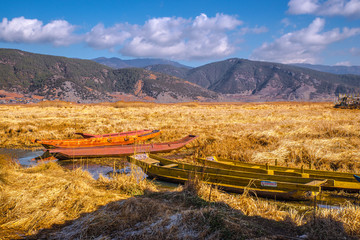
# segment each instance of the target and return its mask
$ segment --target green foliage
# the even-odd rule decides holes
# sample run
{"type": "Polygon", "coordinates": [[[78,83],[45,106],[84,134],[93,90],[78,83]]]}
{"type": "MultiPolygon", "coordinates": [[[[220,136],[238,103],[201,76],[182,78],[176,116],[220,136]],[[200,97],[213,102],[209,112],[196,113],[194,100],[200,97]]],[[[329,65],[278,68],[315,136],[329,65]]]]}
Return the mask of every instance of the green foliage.
{"type": "Polygon", "coordinates": [[[142,69],[132,68],[125,68],[127,69],[123,69],[115,70],[114,73],[117,78],[117,80],[115,83],[114,90],[117,91],[121,92],[122,91],[126,93],[131,93],[134,91],[134,87],[137,81],[140,80],[143,71],[142,69]]]}

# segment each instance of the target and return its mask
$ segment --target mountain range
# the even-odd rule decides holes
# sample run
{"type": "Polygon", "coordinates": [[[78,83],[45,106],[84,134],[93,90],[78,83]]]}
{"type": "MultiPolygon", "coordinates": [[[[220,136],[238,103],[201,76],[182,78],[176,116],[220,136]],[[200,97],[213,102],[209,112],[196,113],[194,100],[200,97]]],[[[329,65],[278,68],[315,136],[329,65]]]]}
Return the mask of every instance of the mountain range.
{"type": "Polygon", "coordinates": [[[37,54],[11,49],[0,49],[0,103],[13,98],[29,101],[36,99],[60,100],[82,102],[119,101],[133,101],[137,100],[163,102],[194,101],[286,101],[290,100],[303,101],[324,101],[331,100],[340,93],[360,93],[360,76],[347,74],[343,75],[322,72],[298,66],[267,62],[261,62],[235,58],[211,63],[195,68],[191,68],[172,61],[157,59],[145,59],[123,60],[116,58],[99,58],[95,61],[37,54]]]}
{"type": "Polygon", "coordinates": [[[176,76],[199,85],[207,89],[222,95],[223,98],[236,101],[271,101],[282,100],[318,101],[331,100],[339,94],[360,93],[360,76],[354,75],[343,75],[333,74],[295,66],[276,63],[253,61],[242,59],[233,58],[227,60],[208,64],[195,68],[189,69],[177,68],[173,66],[163,65],[147,66],[146,69],[176,76]]]}
{"type": "Polygon", "coordinates": [[[136,68],[114,69],[90,60],[73,59],[62,57],[37,54],[11,49],[0,49],[0,101],[19,99],[25,101],[31,101],[34,99],[60,100],[81,102],[120,101],[118,100],[132,101],[136,100],[168,102],[187,101],[192,101],[197,100],[206,101],[213,100],[218,98],[218,94],[203,88],[197,85],[176,77],[159,73],[153,72],[140,68],[136,68]]]}
{"type": "Polygon", "coordinates": [[[318,65],[306,64],[300,63],[302,64],[292,64],[295,66],[312,69],[315,70],[323,72],[325,72],[337,74],[349,74],[360,75],[360,66],[334,66],[318,65]]]}
{"type": "Polygon", "coordinates": [[[114,57],[110,58],[102,57],[98,57],[100,58],[91,59],[96,62],[110,67],[113,68],[119,69],[124,68],[130,68],[134,67],[139,68],[143,68],[150,65],[158,65],[156,64],[165,65],[170,65],[175,67],[182,68],[190,69],[191,67],[180,64],[180,63],[168,60],[160,59],[155,59],[149,58],[139,59],[123,60],[119,58],[114,57]]]}

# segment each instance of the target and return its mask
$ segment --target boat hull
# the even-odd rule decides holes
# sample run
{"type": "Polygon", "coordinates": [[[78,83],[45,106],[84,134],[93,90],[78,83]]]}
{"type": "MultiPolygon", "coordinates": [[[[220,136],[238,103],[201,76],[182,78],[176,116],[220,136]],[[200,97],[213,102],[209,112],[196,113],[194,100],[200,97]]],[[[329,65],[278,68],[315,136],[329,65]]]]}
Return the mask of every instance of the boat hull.
{"type": "Polygon", "coordinates": [[[196,159],[196,161],[204,166],[208,166],[223,169],[231,169],[236,171],[240,171],[246,169],[250,171],[256,170],[257,171],[263,171],[267,169],[274,172],[274,174],[278,175],[282,175],[303,176],[308,178],[321,179],[326,179],[328,180],[326,184],[322,185],[322,190],[337,191],[342,190],[351,193],[356,193],[360,192],[360,183],[354,178],[354,174],[350,173],[332,172],[319,170],[307,169],[295,168],[291,168],[279,166],[268,166],[260,164],[244,163],[230,160],[226,160],[220,159],[219,161],[215,161],[204,159],[196,159]]]}
{"type": "Polygon", "coordinates": [[[275,175],[272,171],[268,172],[265,170],[260,170],[255,172],[243,171],[238,171],[230,169],[224,169],[204,166],[196,165],[189,163],[180,162],[161,157],[155,154],[149,154],[149,157],[158,161],[163,165],[176,164],[178,168],[186,170],[194,171],[200,173],[207,173],[221,175],[254,179],[261,179],[271,181],[275,181],[292,183],[299,184],[308,184],[317,181],[317,184],[321,183],[324,184],[327,182],[325,179],[321,179],[307,178],[297,176],[275,175]]]}
{"type": "Polygon", "coordinates": [[[152,132],[152,130],[142,129],[144,130],[131,131],[125,132],[113,133],[109,134],[97,135],[85,133],[74,133],[81,136],[84,138],[94,138],[107,137],[124,136],[136,135],[140,135],[152,132]]]}
{"type": "Polygon", "coordinates": [[[131,134],[131,135],[122,134],[110,136],[102,135],[102,137],[94,137],[82,139],[78,139],[56,140],[35,140],[34,142],[38,143],[42,145],[47,149],[60,148],[77,148],[86,147],[107,146],[126,145],[133,144],[137,142],[142,142],[155,137],[160,134],[160,130],[154,130],[149,132],[147,130],[146,132],[142,131],[140,134],[135,132],[127,132],[131,134]]]}
{"type": "Polygon", "coordinates": [[[307,200],[315,195],[320,191],[320,187],[318,186],[285,182],[273,182],[262,179],[255,179],[233,176],[194,171],[183,169],[179,165],[171,163],[172,164],[161,165],[161,161],[152,158],[142,159],[139,160],[132,156],[128,156],[128,161],[137,165],[143,169],[149,177],[176,183],[183,183],[188,180],[197,178],[208,184],[211,184],[219,187],[224,190],[231,192],[240,193],[247,191],[251,192],[259,196],[279,199],[296,200],[307,200]]]}
{"type": "Polygon", "coordinates": [[[197,138],[197,136],[193,135],[189,135],[177,141],[161,143],[145,144],[134,145],[112,146],[98,147],[76,148],[63,148],[49,149],[48,153],[53,156],[60,160],[69,159],[89,158],[110,157],[121,157],[131,155],[137,153],[153,153],[168,152],[184,147],[184,146],[197,138]]]}

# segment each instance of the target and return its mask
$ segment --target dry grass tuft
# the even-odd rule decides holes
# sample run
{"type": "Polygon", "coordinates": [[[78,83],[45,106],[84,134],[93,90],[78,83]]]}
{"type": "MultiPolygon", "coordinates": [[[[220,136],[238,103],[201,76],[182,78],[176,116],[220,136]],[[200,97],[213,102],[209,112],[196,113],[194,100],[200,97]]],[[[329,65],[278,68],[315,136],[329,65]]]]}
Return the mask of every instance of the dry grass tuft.
{"type": "Polygon", "coordinates": [[[62,224],[69,220],[78,218],[81,214],[89,212],[96,211],[99,207],[126,197],[133,193],[141,193],[144,189],[154,187],[145,180],[137,182],[134,176],[119,175],[114,179],[110,179],[94,180],[88,172],[78,169],[71,171],[65,169],[61,167],[56,163],[48,163],[25,169],[17,167],[10,168],[4,165],[2,159],[1,163],[0,203],[0,236],[11,239],[19,238],[24,235],[36,234],[38,230],[51,227],[55,224],[62,224]],[[124,183],[130,180],[135,181],[127,186],[124,183]],[[124,185],[125,186],[119,187],[119,183],[124,185]],[[108,186],[116,186],[111,188],[108,186]]]}
{"type": "Polygon", "coordinates": [[[147,180],[145,175],[140,169],[135,167],[132,164],[131,170],[131,174],[127,175],[125,174],[117,174],[113,175],[111,179],[103,177],[101,174],[98,180],[97,184],[103,188],[111,190],[117,190],[132,196],[144,194],[145,191],[157,191],[155,185],[147,180]]]}

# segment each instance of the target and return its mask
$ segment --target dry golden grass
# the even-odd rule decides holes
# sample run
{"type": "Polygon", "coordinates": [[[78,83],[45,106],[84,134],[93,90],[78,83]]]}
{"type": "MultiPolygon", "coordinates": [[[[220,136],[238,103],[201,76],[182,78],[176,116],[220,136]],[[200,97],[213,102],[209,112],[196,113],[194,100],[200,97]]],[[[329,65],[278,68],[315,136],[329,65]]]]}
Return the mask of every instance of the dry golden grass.
{"type": "Polygon", "coordinates": [[[345,171],[358,171],[360,155],[360,115],[358,110],[334,109],[331,103],[223,103],[216,104],[204,103],[157,104],[151,103],[127,103],[123,102],[92,105],[81,105],[58,102],[48,102],[36,105],[0,105],[0,147],[8,147],[27,148],[41,146],[31,143],[31,139],[51,139],[76,138],[75,132],[84,132],[96,134],[117,132],[148,128],[162,130],[162,135],[152,141],[165,141],[177,139],[189,134],[199,135],[195,156],[215,155],[221,157],[236,159],[243,161],[277,163],[281,165],[296,166],[312,164],[316,168],[321,169],[345,171]]]}
{"type": "MultiPolygon", "coordinates": [[[[248,238],[276,239],[284,236],[297,237],[304,234],[311,239],[360,238],[360,209],[350,204],[346,205],[340,210],[318,210],[314,216],[311,207],[295,206],[253,198],[246,195],[230,195],[204,185],[196,183],[170,192],[159,192],[148,182],[139,182],[137,176],[116,176],[112,179],[101,177],[97,180],[92,179],[86,171],[66,171],[54,163],[41,165],[25,170],[0,158],[0,235],[4,238],[15,238],[24,235],[37,234],[39,229],[50,228],[55,224],[62,224],[69,220],[74,220],[63,226],[32,236],[54,239],[111,239],[120,236],[130,239],[147,237],[148,239],[185,238],[191,239],[248,238]],[[148,191],[145,195],[119,201],[127,196],[141,194],[148,191]]],[[[32,148],[40,147],[31,143],[31,139],[50,139],[75,138],[74,132],[84,132],[96,134],[143,129],[162,129],[162,134],[152,142],[178,139],[188,134],[195,134],[201,136],[196,143],[192,143],[187,151],[189,158],[210,155],[252,162],[278,164],[288,166],[311,165],[315,168],[330,170],[360,172],[360,115],[358,110],[334,109],[331,103],[226,103],[217,104],[201,103],[163,104],[122,102],[91,105],[46,102],[39,105],[0,105],[0,147],[32,148]]]]}
{"type": "Polygon", "coordinates": [[[360,236],[360,231],[357,224],[351,224],[350,221],[358,221],[359,211],[352,206],[346,206],[341,210],[334,211],[324,210],[317,210],[315,220],[311,207],[303,207],[299,210],[293,208],[283,209],[275,203],[252,198],[246,194],[240,195],[230,195],[198,182],[189,182],[184,187],[180,187],[172,191],[158,192],[148,192],[142,196],[134,197],[121,201],[115,201],[95,211],[85,215],[60,228],[42,232],[32,238],[53,239],[194,239],[298,239],[301,235],[306,239],[355,239],[360,236]]]}
{"type": "Polygon", "coordinates": [[[81,214],[94,211],[100,206],[126,198],[132,194],[142,194],[145,189],[154,189],[154,186],[146,180],[141,180],[131,175],[129,176],[120,174],[111,179],[107,179],[102,177],[98,180],[94,180],[88,172],[78,169],[72,171],[64,169],[56,163],[48,163],[25,169],[0,156],[0,239],[14,239],[37,233],[39,229],[49,228],[56,224],[62,224],[69,220],[77,219],[81,214]],[[127,185],[123,186],[125,181],[127,185]]]}

